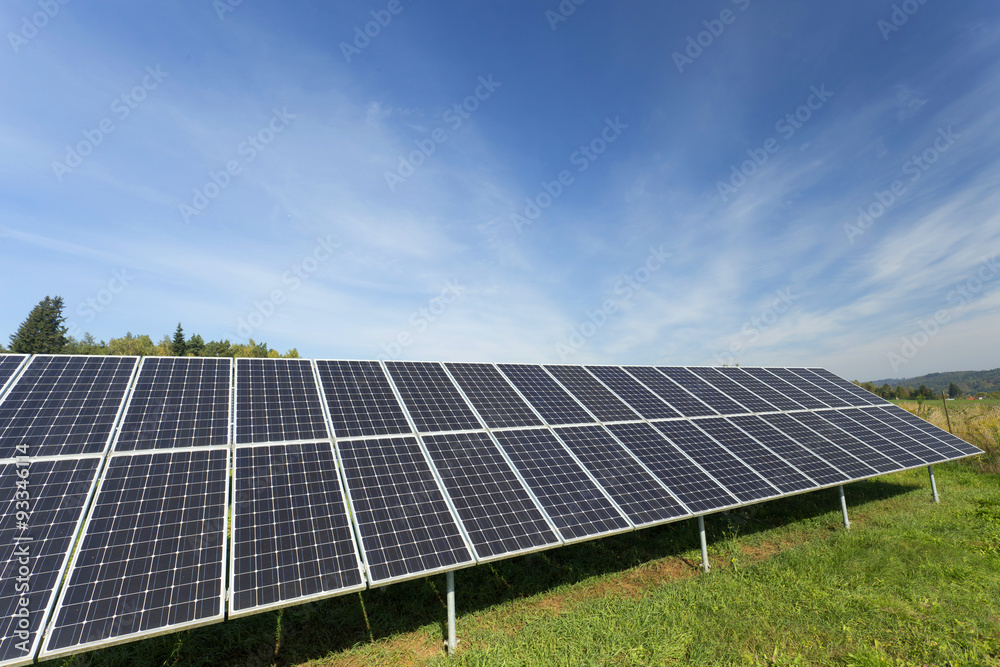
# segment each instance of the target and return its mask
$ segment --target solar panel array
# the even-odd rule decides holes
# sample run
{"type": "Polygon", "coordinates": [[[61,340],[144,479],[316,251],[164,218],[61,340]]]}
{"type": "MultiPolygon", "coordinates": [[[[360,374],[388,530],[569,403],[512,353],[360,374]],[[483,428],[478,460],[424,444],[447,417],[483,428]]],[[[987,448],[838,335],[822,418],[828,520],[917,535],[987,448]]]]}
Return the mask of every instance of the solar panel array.
{"type": "MultiPolygon", "coordinates": [[[[0,533],[16,546],[22,525],[32,533],[31,610],[25,629],[14,622],[18,596],[4,590],[0,599],[9,609],[7,626],[0,625],[0,665],[52,657],[458,568],[980,453],[978,449],[822,369],[598,366],[264,359],[90,357],[0,355],[0,485],[9,496],[0,533]],[[18,484],[18,456],[29,457],[32,482],[30,522],[18,519],[18,484]],[[79,533],[79,545],[70,563],[73,538],[79,533]]],[[[4,560],[5,582],[20,564],[13,546],[4,560]]]]}

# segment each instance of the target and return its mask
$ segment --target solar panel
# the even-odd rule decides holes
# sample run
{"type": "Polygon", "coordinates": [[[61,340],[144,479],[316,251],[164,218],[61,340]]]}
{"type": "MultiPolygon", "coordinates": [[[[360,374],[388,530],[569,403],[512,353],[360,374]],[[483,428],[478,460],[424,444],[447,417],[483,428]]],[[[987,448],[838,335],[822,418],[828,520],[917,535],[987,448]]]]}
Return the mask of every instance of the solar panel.
{"type": "Polygon", "coordinates": [[[640,416],[624,403],[597,379],[580,366],[554,365],[547,365],[546,369],[588,409],[598,420],[606,422],[641,420],[640,416]]]}
{"type": "Polygon", "coordinates": [[[418,431],[424,433],[484,428],[439,363],[388,361],[385,365],[418,431]]]}
{"type": "Polygon", "coordinates": [[[329,437],[318,389],[310,362],[304,359],[248,358],[237,358],[235,368],[235,407],[234,426],[235,444],[321,440],[329,437]]]}
{"type": "Polygon", "coordinates": [[[495,436],[566,542],[608,535],[632,529],[631,525],[581,466],[564,448],[550,431],[541,429],[496,432],[495,436]]]}
{"type": "Polygon", "coordinates": [[[466,533],[480,561],[500,558],[560,545],[560,539],[553,530],[493,441],[485,433],[450,433],[423,437],[424,444],[459,515],[466,533]]]}
{"type": "Polygon", "coordinates": [[[898,470],[901,466],[873,449],[858,439],[848,434],[820,416],[825,413],[796,413],[791,415],[793,419],[811,429],[878,472],[883,473],[898,470]]]}
{"type": "Polygon", "coordinates": [[[557,435],[584,465],[635,526],[644,527],[670,521],[690,514],[644,466],[601,426],[583,426],[579,427],[561,427],[555,430],[557,435]]]}
{"type": "Polygon", "coordinates": [[[710,406],[722,415],[746,413],[750,411],[730,399],[686,368],[674,367],[657,367],[659,371],[710,406]]]}
{"type": "Polygon", "coordinates": [[[117,451],[203,446],[224,446],[229,444],[232,358],[145,357],[141,362],[134,386],[127,403],[114,446],[117,451]]]}
{"type": "Polygon", "coordinates": [[[846,475],[848,479],[854,480],[876,475],[877,471],[815,431],[811,428],[785,414],[761,416],[766,423],[777,429],[782,433],[846,475]]]}
{"type": "Polygon", "coordinates": [[[778,411],[778,409],[740,384],[715,369],[706,367],[694,367],[687,369],[720,391],[727,397],[755,413],[772,412],[778,411]]]}
{"type": "Polygon", "coordinates": [[[53,456],[103,453],[108,446],[130,382],[138,361],[138,357],[100,356],[35,355],[0,404],[0,459],[16,457],[18,445],[27,444],[31,456],[53,456]]]}
{"type": "Polygon", "coordinates": [[[4,546],[1,572],[3,585],[0,589],[0,665],[31,663],[55,599],[55,593],[69,560],[72,545],[83,518],[84,509],[98,473],[102,459],[96,457],[39,461],[18,465],[14,462],[0,463],[0,492],[5,500],[0,521],[0,541],[4,546]]]}
{"type": "Polygon", "coordinates": [[[40,656],[46,659],[129,640],[223,620],[224,566],[227,519],[228,449],[203,449],[111,455],[59,601],[40,656]]]}
{"type": "Polygon", "coordinates": [[[673,381],[651,367],[640,367],[628,366],[623,369],[662,398],[666,403],[686,417],[718,415],[718,412],[673,381]]]}
{"type": "Polygon", "coordinates": [[[849,477],[835,468],[801,445],[779,431],[757,416],[737,416],[728,418],[732,423],[749,434],[821,485],[827,485],[849,481],[849,477]]]}
{"type": "Polygon", "coordinates": [[[894,416],[929,435],[934,437],[957,452],[957,457],[981,454],[982,450],[923,420],[895,405],[890,404],[881,409],[886,413],[894,416]]]}
{"type": "MultiPolygon", "coordinates": [[[[802,410],[804,406],[746,371],[746,369],[734,367],[720,367],[712,370],[737,383],[779,410],[783,411],[802,410]]],[[[772,376],[774,381],[780,381],[772,376]]]]}
{"type": "Polygon", "coordinates": [[[859,395],[851,390],[844,388],[843,384],[850,384],[848,383],[836,383],[831,381],[823,375],[817,373],[812,370],[804,368],[793,368],[792,371],[816,385],[828,393],[836,396],[851,406],[865,406],[873,404],[867,398],[859,395]]]}
{"type": "Polygon", "coordinates": [[[773,486],[787,494],[799,492],[815,487],[815,483],[773,452],[769,450],[724,418],[704,419],[693,423],[732,454],[751,468],[773,486]]]}
{"type": "Polygon", "coordinates": [[[509,383],[494,365],[482,363],[447,363],[446,367],[480,416],[490,428],[496,428],[526,426],[539,426],[543,423],[531,408],[509,383]]]}
{"type": "Polygon", "coordinates": [[[855,396],[859,401],[860,406],[866,404],[883,406],[889,404],[889,402],[851,382],[847,381],[824,368],[809,368],[808,371],[828,382],[855,396]]]}
{"type": "Polygon", "coordinates": [[[927,462],[916,456],[897,444],[896,440],[902,440],[902,436],[897,434],[887,438],[875,432],[850,417],[858,410],[846,410],[844,411],[826,411],[822,413],[822,417],[850,435],[871,447],[881,454],[905,468],[914,467],[923,465],[927,462]]]}
{"type": "Polygon", "coordinates": [[[380,364],[375,361],[348,361],[316,360],[316,367],[329,411],[336,437],[354,437],[401,434],[412,432],[404,413],[380,364]]]}
{"type": "Polygon", "coordinates": [[[796,388],[801,392],[810,396],[815,400],[820,401],[822,405],[815,407],[848,407],[850,404],[823,390],[816,385],[786,368],[768,368],[767,370],[772,374],[796,388]]]}
{"type": "Polygon", "coordinates": [[[692,422],[656,422],[655,427],[670,441],[696,462],[728,491],[744,503],[761,500],[779,495],[779,491],[743,462],[735,457],[697,428],[692,422]]]}
{"type": "Polygon", "coordinates": [[[18,354],[0,354],[0,396],[1,398],[7,386],[28,357],[28,355],[18,354]]]}
{"type": "Polygon", "coordinates": [[[234,465],[234,506],[232,541],[230,616],[257,612],[284,605],[347,593],[365,588],[361,564],[342,493],[331,442],[324,442],[243,447],[236,447],[234,465]]]}
{"type": "Polygon", "coordinates": [[[552,425],[593,423],[595,419],[547,373],[541,366],[524,364],[497,364],[502,372],[538,412],[547,423],[552,425]]]}
{"type": "Polygon", "coordinates": [[[735,505],[740,502],[707,473],[648,424],[613,425],[609,430],[679,498],[690,511],[696,513],[735,505]]]}
{"type": "Polygon", "coordinates": [[[863,410],[873,419],[901,432],[931,451],[942,460],[946,460],[962,456],[958,451],[941,440],[907,421],[885,410],[877,408],[863,410]]]}
{"type": "Polygon", "coordinates": [[[905,433],[900,429],[892,426],[879,416],[875,414],[875,410],[869,409],[861,409],[857,410],[847,410],[843,412],[852,419],[885,438],[890,440],[928,464],[946,460],[945,456],[924,444],[921,438],[905,433]]]}
{"type": "Polygon", "coordinates": [[[361,440],[339,440],[336,446],[343,471],[354,523],[357,527],[368,579],[374,586],[474,564],[474,557],[415,437],[398,437],[361,440]]]}
{"type": "MultiPolygon", "coordinates": [[[[801,388],[792,384],[775,373],[776,369],[748,367],[740,367],[739,370],[755,379],[761,383],[771,388],[782,396],[806,409],[817,409],[829,407],[828,405],[801,388]]],[[[795,379],[801,382],[804,387],[805,383],[795,375],[795,379]]]]}
{"type": "Polygon", "coordinates": [[[587,369],[625,401],[645,419],[661,419],[682,417],[681,413],[668,405],[651,391],[621,368],[613,366],[588,366],[587,369]]]}

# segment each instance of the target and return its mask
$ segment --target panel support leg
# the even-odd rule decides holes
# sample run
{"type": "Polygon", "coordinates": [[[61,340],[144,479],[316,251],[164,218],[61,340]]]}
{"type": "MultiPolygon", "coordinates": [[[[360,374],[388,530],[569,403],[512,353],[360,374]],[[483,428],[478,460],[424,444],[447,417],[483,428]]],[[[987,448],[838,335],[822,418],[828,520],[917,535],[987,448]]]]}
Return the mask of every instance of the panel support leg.
{"type": "Polygon", "coordinates": [[[936,482],[932,465],[928,465],[928,469],[933,498],[933,502],[939,503],[939,495],[936,486],[936,482]]]}
{"type": "Polygon", "coordinates": [[[704,517],[702,516],[697,516],[702,558],[702,569],[704,573],[708,573],[710,569],[710,563],[709,565],[707,546],[704,517]]]}
{"type": "Polygon", "coordinates": [[[455,590],[454,571],[449,571],[446,573],[447,595],[447,617],[448,631],[447,648],[449,656],[455,652],[457,645],[455,622],[456,615],[455,610],[455,590]]]}
{"type": "Polygon", "coordinates": [[[846,499],[843,485],[839,485],[839,493],[841,505],[842,510],[843,522],[845,529],[850,530],[850,521],[848,516],[846,499]]]}

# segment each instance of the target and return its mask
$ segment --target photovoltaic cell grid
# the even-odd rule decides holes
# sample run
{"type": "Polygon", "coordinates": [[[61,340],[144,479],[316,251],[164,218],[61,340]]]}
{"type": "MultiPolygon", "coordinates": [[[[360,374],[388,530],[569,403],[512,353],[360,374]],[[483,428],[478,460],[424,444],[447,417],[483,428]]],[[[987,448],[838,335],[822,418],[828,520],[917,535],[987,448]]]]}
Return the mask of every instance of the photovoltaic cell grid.
{"type": "Polygon", "coordinates": [[[867,398],[845,388],[841,384],[833,382],[821,375],[809,369],[801,368],[794,368],[790,370],[804,379],[812,383],[827,393],[833,395],[850,406],[864,406],[873,404],[867,398]]]}
{"type": "Polygon", "coordinates": [[[227,519],[228,449],[206,449],[111,456],[57,606],[40,657],[47,658],[223,619],[223,574],[227,519]]]}
{"type": "Polygon", "coordinates": [[[446,367],[488,427],[495,428],[526,426],[540,426],[544,424],[493,364],[477,363],[446,363],[446,367]]]}
{"type": "Polygon", "coordinates": [[[885,409],[876,408],[863,411],[873,418],[899,431],[940,455],[944,460],[962,456],[958,450],[916,425],[912,421],[919,419],[904,410],[900,410],[901,414],[885,409]]]}
{"type": "Polygon", "coordinates": [[[718,374],[732,381],[737,383],[779,410],[783,411],[796,410],[803,410],[804,406],[777,390],[772,385],[782,381],[772,375],[773,382],[771,386],[740,368],[734,367],[720,367],[714,369],[718,374]]]}
{"type": "Polygon", "coordinates": [[[548,430],[520,430],[495,433],[496,438],[551,519],[565,541],[583,539],[606,535],[631,529],[631,525],[580,466],[548,430]]]}
{"type": "Polygon", "coordinates": [[[748,413],[749,410],[728,397],[720,391],[703,380],[690,370],[678,367],[660,367],[656,369],[723,415],[748,413]]]}
{"type": "Polygon", "coordinates": [[[720,509],[739,504],[739,500],[697,465],[678,448],[668,441],[649,424],[612,425],[609,430],[665,484],[687,507],[691,512],[698,513],[720,509]]]}
{"type": "Polygon", "coordinates": [[[784,368],[768,368],[765,370],[791,385],[803,394],[813,397],[814,401],[821,401],[822,405],[815,407],[848,407],[850,404],[823,390],[816,385],[797,374],[790,369],[784,368]]]}
{"type": "Polygon", "coordinates": [[[642,418],[624,403],[582,366],[554,365],[544,367],[565,387],[599,420],[603,422],[628,421],[636,421],[642,418]]]}
{"type": "Polygon", "coordinates": [[[730,416],[729,421],[756,439],[807,475],[818,484],[823,486],[848,481],[848,477],[812,452],[767,423],[759,416],[730,416]]]}
{"type": "Polygon", "coordinates": [[[903,467],[831,423],[820,415],[825,413],[793,413],[792,418],[826,439],[880,473],[885,473],[901,469],[903,467]]]}
{"type": "Polygon", "coordinates": [[[338,441],[336,446],[344,474],[352,511],[359,534],[369,580],[376,585],[470,565],[476,562],[414,436],[360,440],[338,441]]]}
{"type": "Polygon", "coordinates": [[[147,450],[179,447],[226,446],[229,442],[230,408],[232,360],[227,358],[193,358],[147,357],[142,360],[114,445],[116,451],[147,450]]]}
{"type": "Polygon", "coordinates": [[[862,388],[837,376],[826,369],[820,368],[809,368],[809,372],[853,395],[859,399],[858,405],[862,405],[867,404],[880,406],[891,405],[889,402],[862,388]]]}
{"type": "Polygon", "coordinates": [[[235,385],[235,444],[317,440],[329,438],[318,389],[310,362],[303,359],[273,359],[237,358],[236,362],[235,385]]]}
{"type": "Polygon", "coordinates": [[[386,366],[418,431],[424,433],[484,428],[481,424],[447,374],[439,363],[423,362],[403,362],[389,361],[386,366]]]}
{"type": "Polygon", "coordinates": [[[3,390],[28,356],[19,354],[0,354],[0,395],[2,395],[3,390]]]}
{"type": "MultiPolygon", "coordinates": [[[[749,367],[742,367],[738,370],[772,389],[781,395],[806,409],[817,409],[829,407],[827,404],[775,373],[772,369],[749,367]]],[[[720,372],[726,372],[727,368],[722,368],[720,372]]]]}
{"type": "Polygon", "coordinates": [[[480,560],[499,558],[559,545],[561,540],[553,531],[490,437],[483,433],[452,433],[422,437],[423,441],[480,560]]]}
{"type": "Polygon", "coordinates": [[[895,441],[909,440],[898,435],[890,440],[882,436],[851,418],[851,416],[856,410],[844,411],[827,411],[821,414],[822,418],[874,449],[900,466],[906,468],[924,465],[926,461],[916,456],[895,441]]]}
{"type": "Polygon", "coordinates": [[[923,443],[923,439],[904,433],[900,428],[895,428],[878,417],[873,409],[858,409],[856,410],[845,410],[844,414],[886,439],[902,447],[926,463],[935,463],[950,458],[923,443]]]}
{"type": "Polygon", "coordinates": [[[636,527],[643,527],[677,519],[690,514],[649,471],[640,464],[603,426],[563,427],[556,429],[556,434],[578,458],[623,511],[636,527]]]}
{"type": "Polygon", "coordinates": [[[729,398],[755,413],[770,412],[777,411],[777,408],[761,398],[732,379],[712,368],[706,367],[693,367],[688,369],[693,373],[729,398]]]}
{"type": "Polygon", "coordinates": [[[587,366],[589,371],[617,394],[645,419],[658,419],[677,418],[682,416],[680,412],[672,408],[624,370],[620,367],[606,366],[587,366]]]}
{"type": "Polygon", "coordinates": [[[934,426],[897,406],[891,404],[882,409],[888,414],[894,415],[927,434],[935,437],[958,452],[962,456],[968,456],[983,453],[979,449],[945,431],[934,426]]]}
{"type": "Polygon", "coordinates": [[[629,366],[624,369],[631,375],[662,398],[666,403],[686,417],[718,415],[718,412],[673,381],[652,367],[637,367],[629,366]]]}
{"type": "Polygon", "coordinates": [[[344,361],[316,360],[316,366],[329,411],[335,435],[339,437],[360,437],[409,433],[411,430],[404,413],[380,364],[375,361],[344,361]]]}
{"type": "Polygon", "coordinates": [[[339,481],[336,462],[331,442],[236,447],[234,466],[234,508],[232,538],[232,594],[230,598],[230,615],[256,612],[276,606],[359,590],[365,587],[361,566],[339,481]]]}
{"type": "Polygon", "coordinates": [[[498,368],[527,399],[547,423],[552,425],[593,423],[595,420],[540,366],[525,364],[499,364],[498,368]]]}
{"type": "Polygon", "coordinates": [[[31,661],[41,638],[41,633],[54,603],[57,584],[68,562],[71,548],[90,492],[96,479],[101,460],[98,456],[89,458],[37,461],[19,467],[12,462],[0,466],[0,486],[3,502],[0,524],[0,542],[3,546],[2,577],[0,588],[0,665],[31,661]],[[19,600],[23,597],[28,599],[28,628],[19,627],[20,617],[15,615],[21,608],[19,600]],[[28,512],[28,518],[18,518],[18,511],[28,512]],[[22,568],[27,568],[29,574],[24,577],[22,568]]]}
{"type": "Polygon", "coordinates": [[[27,456],[52,456],[102,453],[108,445],[134,370],[138,361],[137,357],[35,355],[0,404],[0,459],[16,457],[18,445],[27,445],[27,456]]]}

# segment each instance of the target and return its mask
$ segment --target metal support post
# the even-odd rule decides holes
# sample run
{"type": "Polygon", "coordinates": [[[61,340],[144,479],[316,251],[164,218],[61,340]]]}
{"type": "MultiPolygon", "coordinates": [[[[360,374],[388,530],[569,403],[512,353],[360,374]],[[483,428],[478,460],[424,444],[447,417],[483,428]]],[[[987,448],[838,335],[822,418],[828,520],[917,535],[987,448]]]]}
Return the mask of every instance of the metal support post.
{"type": "Polygon", "coordinates": [[[839,494],[842,508],[843,522],[845,529],[850,530],[850,521],[848,516],[846,499],[843,485],[839,485],[839,494]]]}
{"type": "Polygon", "coordinates": [[[933,498],[933,502],[939,503],[939,495],[936,486],[936,482],[932,465],[928,465],[928,469],[932,491],[933,498]]]}
{"type": "Polygon", "coordinates": [[[703,572],[708,573],[710,569],[708,557],[707,545],[705,528],[704,517],[702,516],[697,516],[698,523],[698,527],[700,538],[702,557],[702,568],[703,572]]]}
{"type": "Polygon", "coordinates": [[[457,645],[455,622],[456,615],[455,610],[455,590],[454,571],[449,571],[446,573],[447,595],[447,612],[448,634],[447,646],[449,656],[455,652],[457,645]]]}

